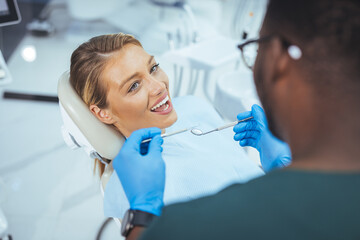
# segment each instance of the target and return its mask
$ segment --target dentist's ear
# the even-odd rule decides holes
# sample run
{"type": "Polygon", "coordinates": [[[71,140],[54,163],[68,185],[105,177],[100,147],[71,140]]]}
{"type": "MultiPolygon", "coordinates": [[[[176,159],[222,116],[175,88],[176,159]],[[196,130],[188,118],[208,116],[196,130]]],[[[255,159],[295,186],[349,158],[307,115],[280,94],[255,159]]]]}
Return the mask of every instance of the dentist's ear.
{"type": "Polygon", "coordinates": [[[109,114],[108,110],[99,108],[98,106],[94,105],[90,105],[89,108],[92,113],[102,122],[106,124],[113,124],[114,122],[113,117],[112,119],[111,114],[109,114]]]}

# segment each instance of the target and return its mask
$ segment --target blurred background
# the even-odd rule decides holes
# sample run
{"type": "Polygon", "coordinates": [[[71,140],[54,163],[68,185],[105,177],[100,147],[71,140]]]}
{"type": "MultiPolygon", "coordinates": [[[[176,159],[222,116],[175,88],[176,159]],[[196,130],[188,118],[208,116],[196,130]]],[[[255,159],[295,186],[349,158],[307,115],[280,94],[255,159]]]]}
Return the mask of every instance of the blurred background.
{"type": "MultiPolygon", "coordinates": [[[[252,103],[259,103],[252,79],[252,73],[243,63],[237,44],[258,36],[266,8],[266,0],[52,0],[0,0],[0,151],[0,239],[30,240],[41,239],[121,239],[118,226],[111,221],[103,226],[106,219],[103,214],[102,195],[98,176],[93,174],[93,161],[81,150],[74,151],[67,147],[61,135],[62,120],[60,114],[57,96],[57,83],[61,74],[69,69],[71,55],[78,45],[96,35],[121,32],[132,34],[140,40],[146,50],[155,57],[169,77],[171,96],[196,95],[209,101],[226,121],[234,121],[238,112],[249,110],[252,103]],[[13,20],[6,16],[13,15],[13,20]]],[[[258,162],[257,154],[249,150],[250,157],[258,162]]]]}

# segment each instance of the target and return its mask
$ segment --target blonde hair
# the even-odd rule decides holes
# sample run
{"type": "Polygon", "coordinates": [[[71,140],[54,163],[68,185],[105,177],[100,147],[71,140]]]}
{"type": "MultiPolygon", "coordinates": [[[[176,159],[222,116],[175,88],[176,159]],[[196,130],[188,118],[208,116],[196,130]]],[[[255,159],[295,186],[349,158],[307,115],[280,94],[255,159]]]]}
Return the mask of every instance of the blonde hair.
{"type": "MultiPolygon", "coordinates": [[[[101,77],[107,62],[111,57],[113,52],[120,50],[124,46],[128,44],[133,44],[142,47],[141,43],[134,37],[130,35],[122,33],[113,34],[97,36],[82,44],[72,53],[70,69],[70,81],[75,90],[85,103],[89,106],[94,104],[100,108],[105,108],[108,106],[107,99],[107,87],[101,79],[101,77]]],[[[94,167],[94,173],[97,166],[100,174],[100,176],[104,173],[104,165],[97,158],[94,167]]]]}

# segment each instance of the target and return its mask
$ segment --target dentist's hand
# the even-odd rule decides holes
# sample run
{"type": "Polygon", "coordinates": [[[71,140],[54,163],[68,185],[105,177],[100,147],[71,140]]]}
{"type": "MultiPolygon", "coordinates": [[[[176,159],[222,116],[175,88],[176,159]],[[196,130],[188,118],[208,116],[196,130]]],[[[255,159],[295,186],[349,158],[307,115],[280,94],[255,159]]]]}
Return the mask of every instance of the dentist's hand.
{"type": "Polygon", "coordinates": [[[125,142],[119,153],[113,161],[113,166],[119,178],[125,193],[130,204],[130,208],[134,210],[141,210],[160,216],[163,205],[163,195],[165,183],[165,164],[162,158],[162,146],[163,140],[160,135],[161,131],[159,128],[149,128],[147,129],[141,129],[134,132],[131,135],[125,142]],[[147,147],[140,143],[147,138],[152,138],[147,147]],[[148,147],[145,152],[144,148],[148,147]]]}
{"type": "Polygon", "coordinates": [[[241,113],[237,116],[238,120],[253,116],[253,119],[245,122],[238,123],[233,129],[235,133],[234,140],[239,141],[240,146],[250,146],[256,148],[260,154],[260,158],[263,169],[267,172],[275,168],[285,167],[291,163],[291,153],[289,148],[286,143],[281,141],[271,134],[268,128],[266,117],[264,112],[262,108],[257,105],[253,105],[251,111],[241,113]]]}

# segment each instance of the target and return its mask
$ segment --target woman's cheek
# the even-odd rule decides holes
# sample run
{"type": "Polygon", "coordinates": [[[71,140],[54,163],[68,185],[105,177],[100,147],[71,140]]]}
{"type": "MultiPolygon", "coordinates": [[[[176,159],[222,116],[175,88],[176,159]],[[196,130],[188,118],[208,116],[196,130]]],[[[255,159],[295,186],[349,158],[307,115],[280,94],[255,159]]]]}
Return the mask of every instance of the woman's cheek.
{"type": "Polygon", "coordinates": [[[169,88],[169,80],[167,75],[162,69],[159,73],[161,80],[162,83],[163,81],[167,89],[169,88]]]}
{"type": "Polygon", "coordinates": [[[148,105],[150,100],[149,97],[148,90],[144,87],[142,87],[138,92],[136,95],[138,96],[136,97],[138,98],[134,99],[134,104],[137,105],[133,107],[136,109],[142,109],[144,111],[148,110],[149,106],[148,105]]]}

